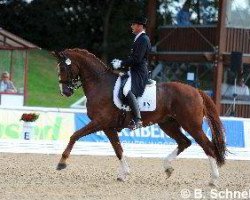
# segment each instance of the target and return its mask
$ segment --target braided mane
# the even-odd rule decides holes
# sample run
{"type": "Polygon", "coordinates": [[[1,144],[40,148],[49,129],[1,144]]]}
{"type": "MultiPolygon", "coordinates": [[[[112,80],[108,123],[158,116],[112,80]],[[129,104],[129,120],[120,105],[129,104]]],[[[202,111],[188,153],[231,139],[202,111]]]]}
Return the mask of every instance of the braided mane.
{"type": "Polygon", "coordinates": [[[67,51],[71,52],[75,52],[82,55],[86,56],[90,58],[93,58],[91,59],[97,63],[95,64],[100,64],[104,67],[107,68],[107,66],[97,57],[96,56],[85,49],[73,48],[75,49],[68,49],[64,51],[69,52],[67,51]]]}

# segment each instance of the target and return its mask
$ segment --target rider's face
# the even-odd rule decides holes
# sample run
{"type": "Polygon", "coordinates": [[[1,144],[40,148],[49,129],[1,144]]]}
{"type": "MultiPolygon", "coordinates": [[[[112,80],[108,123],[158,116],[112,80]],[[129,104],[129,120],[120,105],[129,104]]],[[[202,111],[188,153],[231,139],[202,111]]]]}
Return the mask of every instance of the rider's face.
{"type": "Polygon", "coordinates": [[[134,23],[132,23],[131,28],[132,29],[132,33],[136,35],[142,31],[143,29],[143,25],[138,24],[134,23]]]}

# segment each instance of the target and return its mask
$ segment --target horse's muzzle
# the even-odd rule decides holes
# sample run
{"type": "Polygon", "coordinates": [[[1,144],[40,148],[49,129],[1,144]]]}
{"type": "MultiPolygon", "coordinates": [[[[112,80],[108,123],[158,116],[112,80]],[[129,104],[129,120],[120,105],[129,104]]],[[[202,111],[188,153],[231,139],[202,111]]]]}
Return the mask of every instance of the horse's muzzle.
{"type": "Polygon", "coordinates": [[[63,89],[63,93],[62,91],[63,95],[64,95],[68,97],[70,97],[73,93],[73,89],[66,87],[64,88],[63,89]]]}

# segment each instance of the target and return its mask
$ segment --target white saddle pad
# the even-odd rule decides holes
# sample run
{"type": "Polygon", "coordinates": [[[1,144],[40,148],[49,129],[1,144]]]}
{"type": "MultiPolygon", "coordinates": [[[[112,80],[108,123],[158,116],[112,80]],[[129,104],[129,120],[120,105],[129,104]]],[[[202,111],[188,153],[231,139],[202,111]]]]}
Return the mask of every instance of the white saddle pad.
{"type": "MultiPolygon", "coordinates": [[[[154,111],[156,108],[156,81],[153,81],[155,82],[149,85],[146,85],[146,87],[142,96],[137,98],[139,105],[140,111],[154,111]]],[[[120,87],[121,83],[121,77],[119,76],[115,84],[113,92],[113,99],[114,103],[119,109],[123,109],[127,111],[130,111],[130,107],[128,106],[124,106],[121,101],[118,97],[120,87]]]]}

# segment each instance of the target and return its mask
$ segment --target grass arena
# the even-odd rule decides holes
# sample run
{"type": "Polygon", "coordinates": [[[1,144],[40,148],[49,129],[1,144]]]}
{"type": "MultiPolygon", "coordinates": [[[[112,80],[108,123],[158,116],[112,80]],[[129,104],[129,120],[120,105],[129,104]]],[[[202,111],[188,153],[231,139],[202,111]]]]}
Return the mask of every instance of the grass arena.
{"type": "Polygon", "coordinates": [[[245,199],[250,199],[250,176],[249,129],[249,120],[241,121],[242,119],[231,118],[222,120],[228,133],[227,140],[229,152],[226,158],[226,164],[219,168],[220,177],[215,187],[209,185],[211,172],[208,160],[201,148],[194,144],[185,151],[172,162],[173,172],[170,177],[164,172],[163,159],[174,150],[176,146],[174,142],[160,133],[156,127],[133,132],[123,132],[120,136],[130,172],[124,181],[117,181],[117,175],[119,171],[119,161],[114,155],[112,147],[102,133],[98,133],[77,142],[68,161],[68,167],[61,171],[56,170],[57,164],[72,132],[77,129],[80,122],[82,126],[86,122],[81,110],[78,112],[67,109],[37,108],[22,107],[24,108],[0,108],[2,121],[1,125],[0,146],[1,150],[0,157],[0,199],[129,199],[245,199]],[[30,112],[40,113],[30,140],[25,140],[20,119],[21,114],[30,112]]]}

